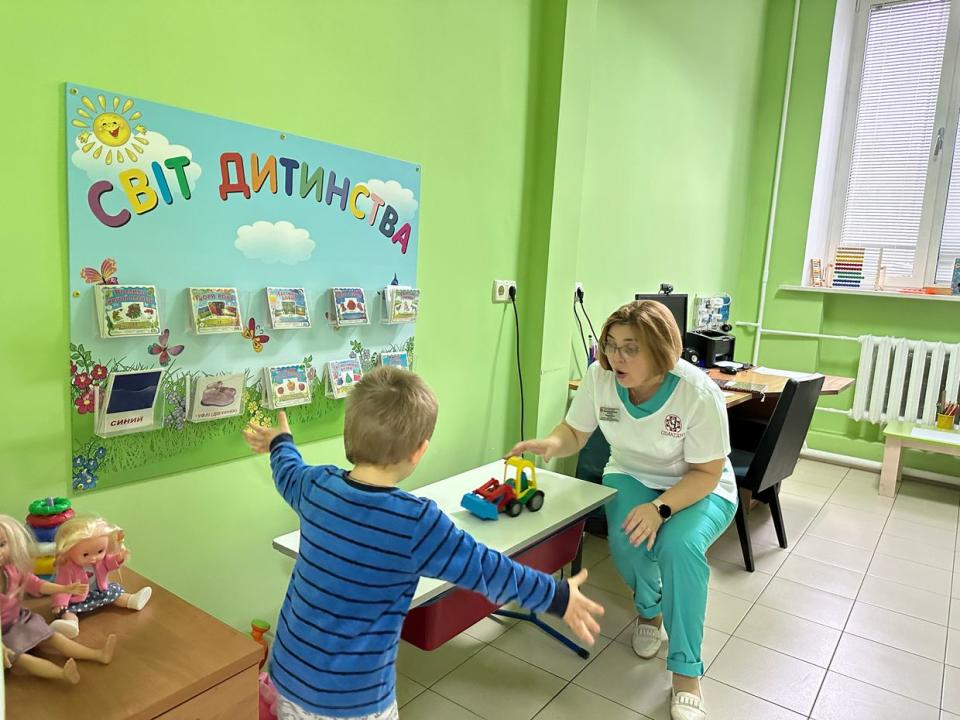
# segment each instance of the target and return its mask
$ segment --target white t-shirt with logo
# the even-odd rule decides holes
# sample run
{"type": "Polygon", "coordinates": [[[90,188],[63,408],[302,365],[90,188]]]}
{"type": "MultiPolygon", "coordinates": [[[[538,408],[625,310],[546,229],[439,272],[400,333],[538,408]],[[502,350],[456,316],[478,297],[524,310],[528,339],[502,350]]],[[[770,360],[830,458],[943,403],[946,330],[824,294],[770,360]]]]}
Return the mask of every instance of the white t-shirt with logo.
{"type": "Polygon", "coordinates": [[[597,361],[589,367],[566,415],[566,423],[580,432],[591,433],[599,426],[612,449],[604,474],[617,473],[630,475],[652,489],[666,490],[677,484],[688,471],[690,463],[704,463],[725,457],[723,473],[714,493],[735,504],[737,500],[736,480],[729,458],[730,448],[728,420],[722,390],[701,370],[681,358],[670,372],[679,378],[677,385],[663,405],[645,417],[634,418],[618,395],[615,373],[603,369],[597,361]]]}

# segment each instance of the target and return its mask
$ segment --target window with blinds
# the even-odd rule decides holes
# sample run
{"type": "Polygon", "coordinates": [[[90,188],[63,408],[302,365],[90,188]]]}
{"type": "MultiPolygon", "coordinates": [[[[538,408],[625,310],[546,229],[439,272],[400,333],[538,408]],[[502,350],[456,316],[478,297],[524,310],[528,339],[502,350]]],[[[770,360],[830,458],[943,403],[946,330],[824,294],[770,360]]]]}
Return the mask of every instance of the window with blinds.
{"type": "Polygon", "coordinates": [[[843,191],[836,199],[842,204],[835,216],[830,246],[831,258],[837,247],[865,247],[868,272],[883,263],[888,285],[914,286],[949,283],[960,248],[960,146],[957,127],[958,110],[949,106],[960,103],[960,98],[953,98],[952,80],[957,59],[956,43],[947,42],[956,29],[951,22],[951,0],[901,0],[897,2],[871,2],[861,0],[858,49],[852,56],[849,89],[855,101],[848,101],[839,169],[843,191]]]}

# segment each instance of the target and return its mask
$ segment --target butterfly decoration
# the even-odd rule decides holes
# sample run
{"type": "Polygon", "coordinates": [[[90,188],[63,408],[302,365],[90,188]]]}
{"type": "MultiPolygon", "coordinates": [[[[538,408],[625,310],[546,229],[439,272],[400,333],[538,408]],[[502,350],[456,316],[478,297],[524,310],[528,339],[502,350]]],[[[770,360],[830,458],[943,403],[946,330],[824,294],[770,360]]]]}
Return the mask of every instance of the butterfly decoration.
{"type": "Polygon", "coordinates": [[[117,285],[119,281],[115,276],[117,268],[116,261],[112,258],[105,258],[102,263],[99,271],[91,267],[86,267],[80,270],[80,274],[83,280],[89,284],[117,285]]]}
{"type": "Polygon", "coordinates": [[[157,342],[148,346],[148,352],[152,355],[158,355],[160,364],[165,367],[171,362],[171,358],[180,354],[184,349],[184,345],[176,345],[169,348],[168,344],[170,332],[169,329],[165,329],[159,337],[157,342]]]}
{"type": "Polygon", "coordinates": [[[255,318],[251,317],[248,321],[247,327],[242,330],[242,336],[252,342],[253,351],[260,353],[263,349],[263,345],[269,341],[270,337],[262,332],[262,328],[257,324],[255,318]]]}

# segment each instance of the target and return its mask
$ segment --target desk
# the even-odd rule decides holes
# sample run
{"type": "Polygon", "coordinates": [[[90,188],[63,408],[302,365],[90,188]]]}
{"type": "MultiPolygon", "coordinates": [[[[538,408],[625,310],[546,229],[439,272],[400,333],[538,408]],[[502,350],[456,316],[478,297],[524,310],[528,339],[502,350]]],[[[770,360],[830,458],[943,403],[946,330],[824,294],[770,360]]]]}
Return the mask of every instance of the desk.
{"type": "MultiPolygon", "coordinates": [[[[150,603],[139,613],[109,606],[81,619],[79,642],[99,647],[111,631],[119,636],[112,665],[104,666],[89,661],[77,661],[81,679],[77,686],[6,671],[7,720],[38,720],[42,718],[80,720],[254,720],[258,715],[258,665],[263,649],[248,637],[212,617],[128,568],[123,568],[121,580],[126,591],[134,592],[147,585],[154,587],[150,603]]],[[[44,600],[42,614],[49,618],[49,599],[44,600]]],[[[63,658],[52,654],[47,657],[62,664],[63,658]]]]}
{"type": "MultiPolygon", "coordinates": [[[[482,485],[492,477],[503,478],[503,461],[497,461],[417,489],[414,494],[434,500],[455,524],[486,546],[522,561],[528,552],[532,562],[525,563],[549,573],[554,573],[573,559],[566,550],[574,527],[588,514],[608,501],[616,490],[545,470],[536,470],[537,485],[546,495],[543,508],[535,513],[524,510],[516,519],[503,516],[497,521],[483,521],[459,506],[463,494],[482,485]]],[[[411,609],[431,610],[429,615],[411,613],[405,622],[404,637],[419,646],[432,649],[490,614],[494,608],[476,593],[457,589],[451,583],[430,578],[421,578],[410,605],[411,609]],[[423,634],[414,632],[416,622],[444,623],[440,632],[428,627],[423,634]]],[[[274,538],[273,548],[296,559],[299,547],[299,530],[274,538]]]]}
{"type": "Polygon", "coordinates": [[[902,449],[909,448],[960,456],[960,433],[956,430],[942,430],[929,426],[923,426],[904,421],[891,421],[884,429],[885,443],[879,485],[879,495],[886,497],[894,497],[896,486],[900,479],[902,468],[902,449]]]}

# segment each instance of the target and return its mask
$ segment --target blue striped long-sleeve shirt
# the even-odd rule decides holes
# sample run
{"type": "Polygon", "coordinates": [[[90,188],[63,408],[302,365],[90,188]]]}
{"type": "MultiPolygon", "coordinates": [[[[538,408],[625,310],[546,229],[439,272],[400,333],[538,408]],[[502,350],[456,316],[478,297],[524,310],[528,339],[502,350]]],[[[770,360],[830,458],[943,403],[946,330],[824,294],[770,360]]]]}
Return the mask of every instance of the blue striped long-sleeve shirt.
{"type": "Polygon", "coordinates": [[[300,517],[300,550],[282,607],[273,650],[271,676],[281,695],[316,714],[334,717],[353,717],[374,714],[390,707],[395,699],[395,663],[402,624],[421,576],[439,578],[480,593],[498,605],[514,601],[533,611],[564,615],[569,595],[568,586],[485,547],[453,524],[434,502],[392,487],[377,487],[354,482],[345,470],[332,466],[305,465],[289,434],[277,437],[271,445],[271,465],[276,487],[300,517]]]}

